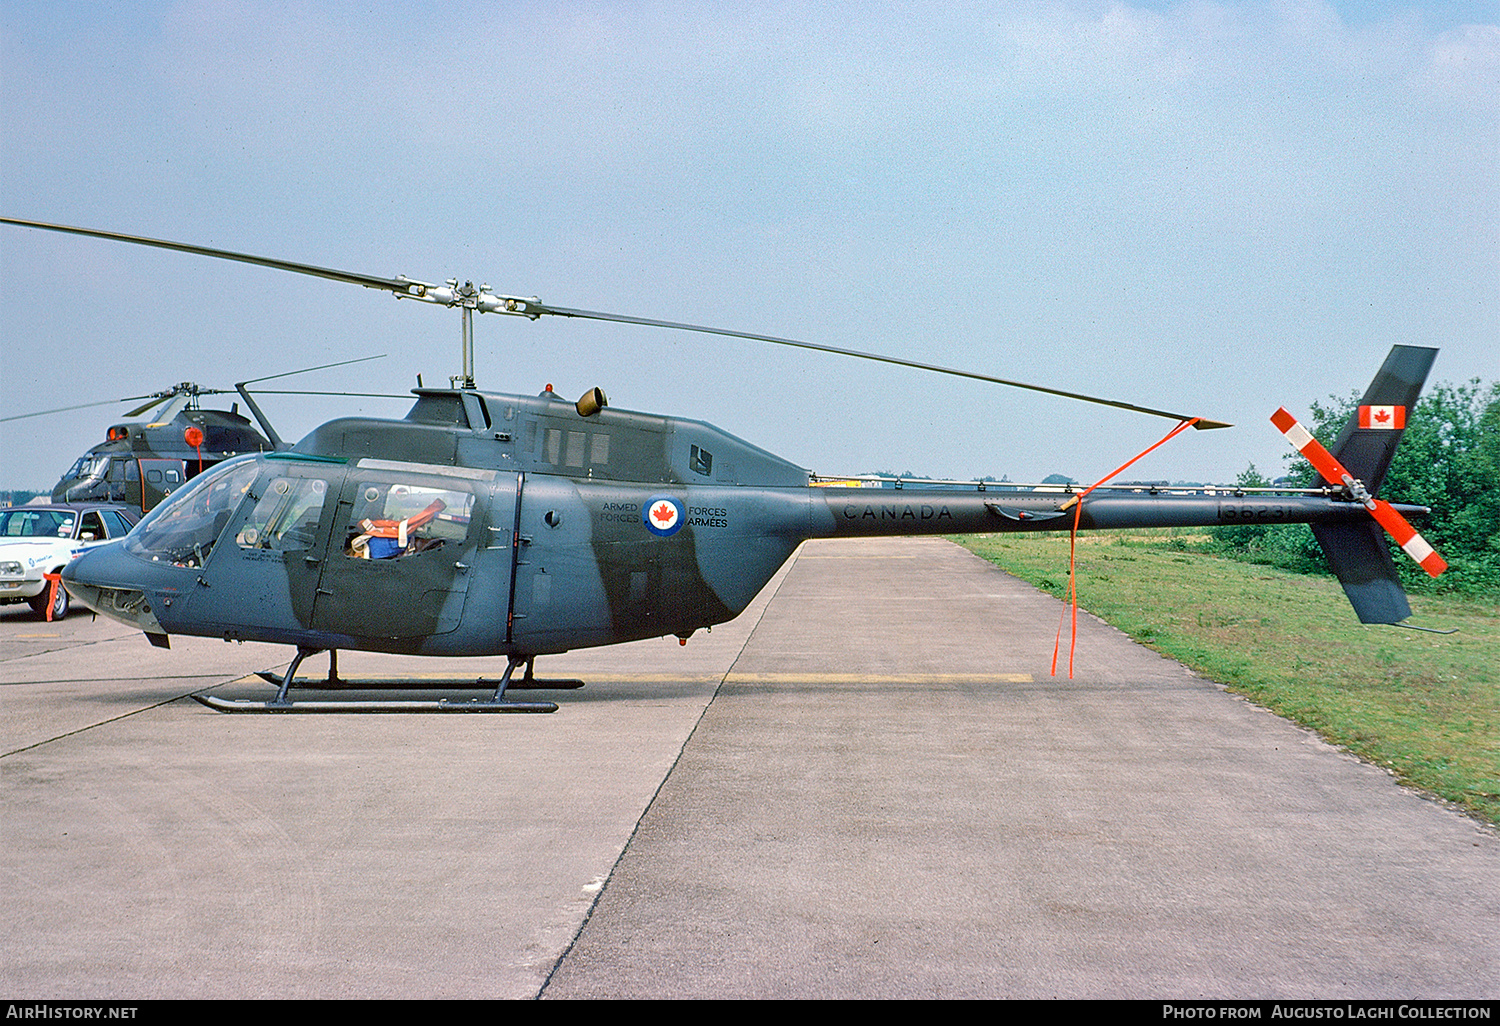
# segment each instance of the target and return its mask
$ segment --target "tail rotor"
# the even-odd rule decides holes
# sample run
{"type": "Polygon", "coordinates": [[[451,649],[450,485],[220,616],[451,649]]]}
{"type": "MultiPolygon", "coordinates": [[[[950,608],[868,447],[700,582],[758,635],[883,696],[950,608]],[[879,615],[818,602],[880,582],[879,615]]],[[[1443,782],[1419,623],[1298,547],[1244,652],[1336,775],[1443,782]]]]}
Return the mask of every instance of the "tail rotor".
{"type": "Polygon", "coordinates": [[[1376,523],[1434,579],[1447,569],[1447,563],[1406,519],[1378,494],[1437,350],[1428,348],[1395,346],[1337,439],[1331,453],[1284,408],[1279,408],[1270,420],[1319,472],[1321,484],[1342,488],[1369,511],[1375,524],[1313,525],[1314,533],[1362,623],[1396,623],[1411,616],[1410,607],[1376,523]]]}

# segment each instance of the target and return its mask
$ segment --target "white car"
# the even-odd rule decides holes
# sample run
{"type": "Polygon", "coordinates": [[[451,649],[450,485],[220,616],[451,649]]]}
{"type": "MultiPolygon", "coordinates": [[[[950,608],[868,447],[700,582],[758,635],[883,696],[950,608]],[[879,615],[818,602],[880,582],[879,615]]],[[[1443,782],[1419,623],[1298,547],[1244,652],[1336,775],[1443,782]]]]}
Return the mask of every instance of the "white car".
{"type": "MultiPolygon", "coordinates": [[[[50,583],[43,575],[58,572],[80,551],[125,536],[140,516],[125,505],[93,504],[29,505],[0,509],[0,602],[27,601],[39,616],[46,616],[50,583]]],[[[66,590],[59,586],[52,600],[52,619],[60,619],[67,615],[69,600],[66,590]]]]}

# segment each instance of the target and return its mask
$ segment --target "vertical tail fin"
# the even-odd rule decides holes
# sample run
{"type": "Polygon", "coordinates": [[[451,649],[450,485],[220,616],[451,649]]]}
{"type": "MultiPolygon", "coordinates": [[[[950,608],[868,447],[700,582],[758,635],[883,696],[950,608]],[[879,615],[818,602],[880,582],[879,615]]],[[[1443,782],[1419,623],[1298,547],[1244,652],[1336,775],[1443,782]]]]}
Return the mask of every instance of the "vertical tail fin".
{"type": "MultiPolygon", "coordinates": [[[[1370,495],[1377,495],[1404,431],[1406,419],[1417,401],[1438,350],[1424,347],[1394,346],[1331,449],[1333,456],[1355,478],[1361,481],[1370,495]]],[[[1320,476],[1317,483],[1341,487],[1342,481],[1327,481],[1320,476]]]]}
{"type": "MultiPolygon", "coordinates": [[[[1432,348],[1394,346],[1331,449],[1335,459],[1373,496],[1379,492],[1403,434],[1407,419],[1416,403],[1438,350],[1432,348]]],[[[1398,623],[1412,614],[1380,525],[1371,522],[1361,524],[1313,525],[1313,532],[1362,623],[1398,623]]],[[[1343,481],[1329,481],[1320,474],[1317,484],[1342,487],[1343,481]]]]}

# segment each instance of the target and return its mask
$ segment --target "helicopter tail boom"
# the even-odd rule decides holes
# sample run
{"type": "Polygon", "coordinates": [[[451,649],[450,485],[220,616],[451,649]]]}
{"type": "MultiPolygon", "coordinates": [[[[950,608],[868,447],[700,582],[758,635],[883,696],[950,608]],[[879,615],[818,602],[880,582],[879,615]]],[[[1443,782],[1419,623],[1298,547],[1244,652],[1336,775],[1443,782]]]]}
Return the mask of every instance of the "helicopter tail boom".
{"type": "MultiPolygon", "coordinates": [[[[816,536],[856,537],[1070,530],[1073,526],[1076,494],[1068,491],[960,491],[930,488],[873,491],[865,488],[826,488],[818,491],[824,509],[815,509],[814,521],[825,526],[816,536]]],[[[1095,492],[1085,500],[1077,522],[1078,530],[1102,530],[1231,526],[1249,524],[1296,523],[1357,528],[1374,524],[1363,505],[1326,494],[1246,494],[1216,489],[1158,490],[1144,487],[1095,492]]],[[[1408,516],[1423,516],[1428,512],[1424,506],[1393,506],[1408,516]]]]}

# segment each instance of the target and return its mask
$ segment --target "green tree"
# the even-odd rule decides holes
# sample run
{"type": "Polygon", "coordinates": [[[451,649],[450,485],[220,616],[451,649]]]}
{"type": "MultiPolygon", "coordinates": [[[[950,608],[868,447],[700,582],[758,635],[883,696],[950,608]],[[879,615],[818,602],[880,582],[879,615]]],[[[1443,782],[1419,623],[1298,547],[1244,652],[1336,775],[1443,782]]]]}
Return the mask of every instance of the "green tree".
{"type": "MultiPolygon", "coordinates": [[[[1260,524],[1246,524],[1212,528],[1211,534],[1216,542],[1215,548],[1227,550],[1249,550],[1259,547],[1263,544],[1270,525],[1260,524]]],[[[1256,488],[1269,487],[1271,482],[1258,472],[1255,466],[1252,462],[1236,477],[1235,485],[1244,488],[1256,488]]]]}

